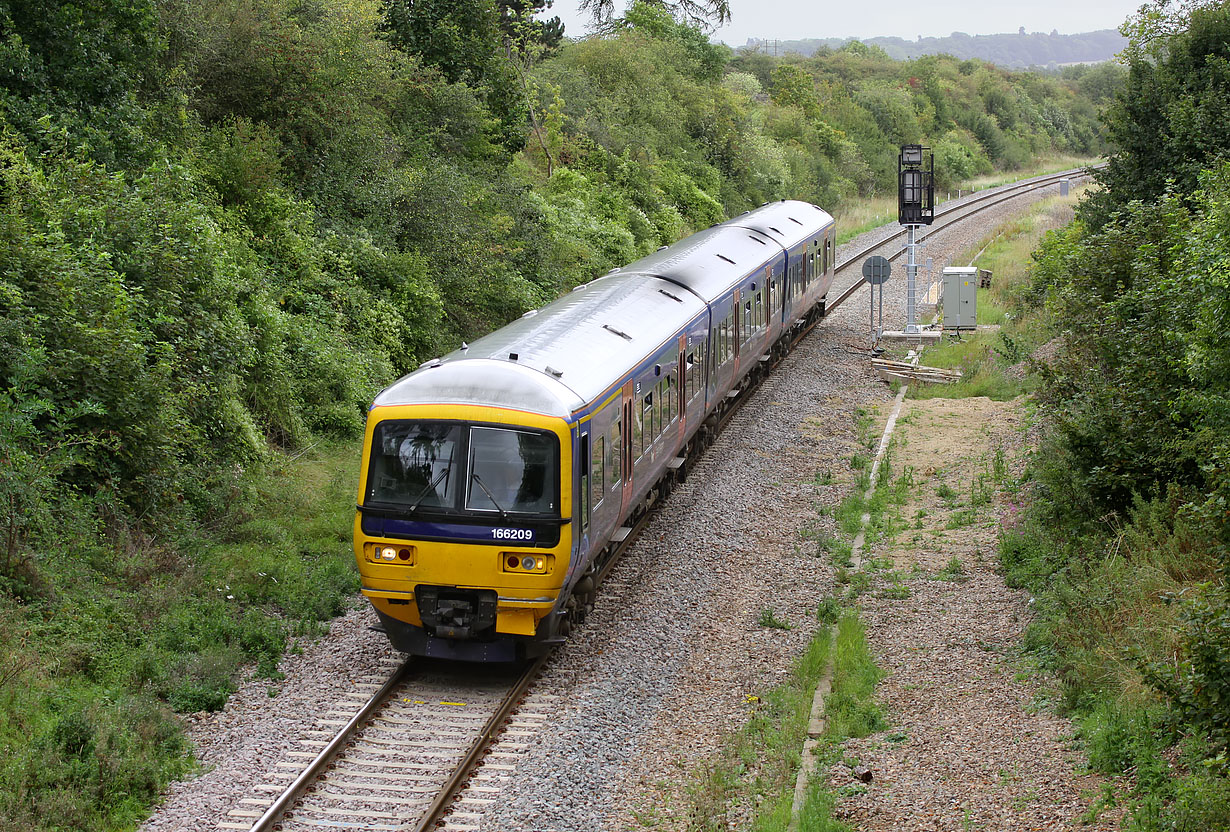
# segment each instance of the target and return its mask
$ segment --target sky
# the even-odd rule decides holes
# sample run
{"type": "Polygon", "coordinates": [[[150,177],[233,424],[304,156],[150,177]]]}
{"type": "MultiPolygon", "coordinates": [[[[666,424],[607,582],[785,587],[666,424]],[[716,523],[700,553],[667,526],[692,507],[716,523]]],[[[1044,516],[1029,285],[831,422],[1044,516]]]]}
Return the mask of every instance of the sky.
{"type": "MultiPolygon", "coordinates": [[[[1031,0],[1025,3],[1002,0],[932,0],[928,2],[907,2],[903,0],[865,0],[861,2],[826,2],[822,0],[730,0],[733,21],[715,32],[712,37],[735,47],[745,44],[749,37],[788,40],[807,38],[898,36],[912,41],[918,37],[942,37],[958,31],[971,35],[1016,32],[1023,25],[1027,32],[1059,32],[1066,35],[1116,27],[1139,8],[1145,0],[1031,0]]],[[[556,0],[548,15],[558,15],[565,22],[567,36],[585,35],[588,18],[579,12],[579,0],[556,0]]],[[[626,8],[626,0],[616,0],[616,8],[626,8]]]]}

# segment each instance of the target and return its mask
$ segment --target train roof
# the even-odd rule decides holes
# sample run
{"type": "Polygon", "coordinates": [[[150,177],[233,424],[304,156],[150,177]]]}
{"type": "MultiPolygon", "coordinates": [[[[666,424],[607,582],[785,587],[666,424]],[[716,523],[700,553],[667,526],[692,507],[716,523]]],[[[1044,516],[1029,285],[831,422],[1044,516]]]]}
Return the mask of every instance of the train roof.
{"type": "Polygon", "coordinates": [[[719,227],[733,227],[749,229],[776,241],[788,250],[811,238],[815,238],[818,231],[833,222],[832,216],[817,206],[797,200],[782,200],[777,202],[767,203],[759,208],[746,212],[723,223],[719,227]]]}
{"type": "Polygon", "coordinates": [[[697,233],[619,269],[616,273],[626,276],[638,274],[660,277],[686,288],[708,302],[716,300],[733,287],[737,280],[756,271],[783,254],[781,246],[764,235],[745,228],[726,227],[718,225],[697,233]]]}
{"type": "Polygon", "coordinates": [[[426,403],[485,404],[565,417],[597,398],[615,382],[706,310],[703,301],[669,281],[650,276],[621,274],[597,279],[452,353],[397,381],[378,396],[375,405],[426,403]]]}

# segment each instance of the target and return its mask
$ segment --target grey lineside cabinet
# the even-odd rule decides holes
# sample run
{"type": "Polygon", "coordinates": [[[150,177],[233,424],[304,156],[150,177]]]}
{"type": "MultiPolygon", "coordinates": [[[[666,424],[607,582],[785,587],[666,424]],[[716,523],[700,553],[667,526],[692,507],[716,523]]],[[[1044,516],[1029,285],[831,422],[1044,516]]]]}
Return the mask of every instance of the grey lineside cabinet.
{"type": "Polygon", "coordinates": [[[972,330],[976,328],[976,303],[979,278],[977,267],[945,267],[942,274],[943,280],[943,330],[972,330]]]}

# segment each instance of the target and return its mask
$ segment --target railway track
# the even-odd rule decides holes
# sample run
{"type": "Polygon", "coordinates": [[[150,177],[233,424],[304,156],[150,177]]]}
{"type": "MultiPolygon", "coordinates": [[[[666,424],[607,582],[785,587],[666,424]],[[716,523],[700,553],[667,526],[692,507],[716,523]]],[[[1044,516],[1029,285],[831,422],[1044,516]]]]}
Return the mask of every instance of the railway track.
{"type": "MultiPolygon", "coordinates": [[[[1054,185],[1064,178],[1085,178],[1088,174],[1082,170],[1069,171],[1036,177],[1009,185],[976,193],[936,212],[936,218],[940,223],[925,228],[921,242],[932,233],[1010,200],[1036,190],[1054,185]],[[986,194],[979,199],[978,193],[986,194]]],[[[835,272],[840,273],[852,266],[858,264],[868,255],[905,236],[907,232],[903,229],[877,242],[870,244],[835,267],[835,272]]],[[[827,304],[826,315],[853,295],[867,281],[861,277],[827,304]]],[[[892,261],[906,253],[901,247],[887,258],[892,261]]]]}
{"type": "MultiPolygon", "coordinates": [[[[539,727],[559,711],[553,698],[528,692],[549,657],[545,656],[527,665],[514,679],[501,677],[489,667],[448,667],[417,659],[385,665],[389,677],[359,679],[348,698],[320,716],[306,738],[268,773],[268,777],[219,822],[217,829],[257,832],[333,829],[364,830],[476,830],[482,809],[497,799],[501,783],[512,776],[516,760],[539,727]]],[[[936,231],[1001,203],[1082,173],[1071,171],[1027,180],[970,197],[937,213],[936,231]]],[[[652,514],[644,512],[595,577],[600,586],[652,514]]],[[[905,234],[904,230],[873,243],[835,266],[838,275],[905,234]]],[[[747,396],[745,391],[731,402],[712,435],[722,430],[735,417],[747,396]]],[[[826,315],[849,298],[866,282],[860,277],[827,306],[826,315]]],[[[797,328],[792,345],[803,338],[825,318],[818,317],[797,328]]],[[[703,454],[703,442],[694,455],[703,454]]]]}

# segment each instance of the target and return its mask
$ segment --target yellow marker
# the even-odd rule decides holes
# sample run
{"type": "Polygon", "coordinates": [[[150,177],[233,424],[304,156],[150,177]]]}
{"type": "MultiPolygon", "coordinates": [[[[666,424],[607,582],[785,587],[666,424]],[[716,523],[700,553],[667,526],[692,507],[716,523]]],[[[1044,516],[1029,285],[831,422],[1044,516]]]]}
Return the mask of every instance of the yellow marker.
{"type": "Polygon", "coordinates": [[[748,703],[761,701],[759,697],[754,695],[746,695],[745,698],[748,703]]]}
{"type": "Polygon", "coordinates": [[[443,701],[439,704],[444,705],[462,707],[466,707],[465,703],[443,701]]]}

